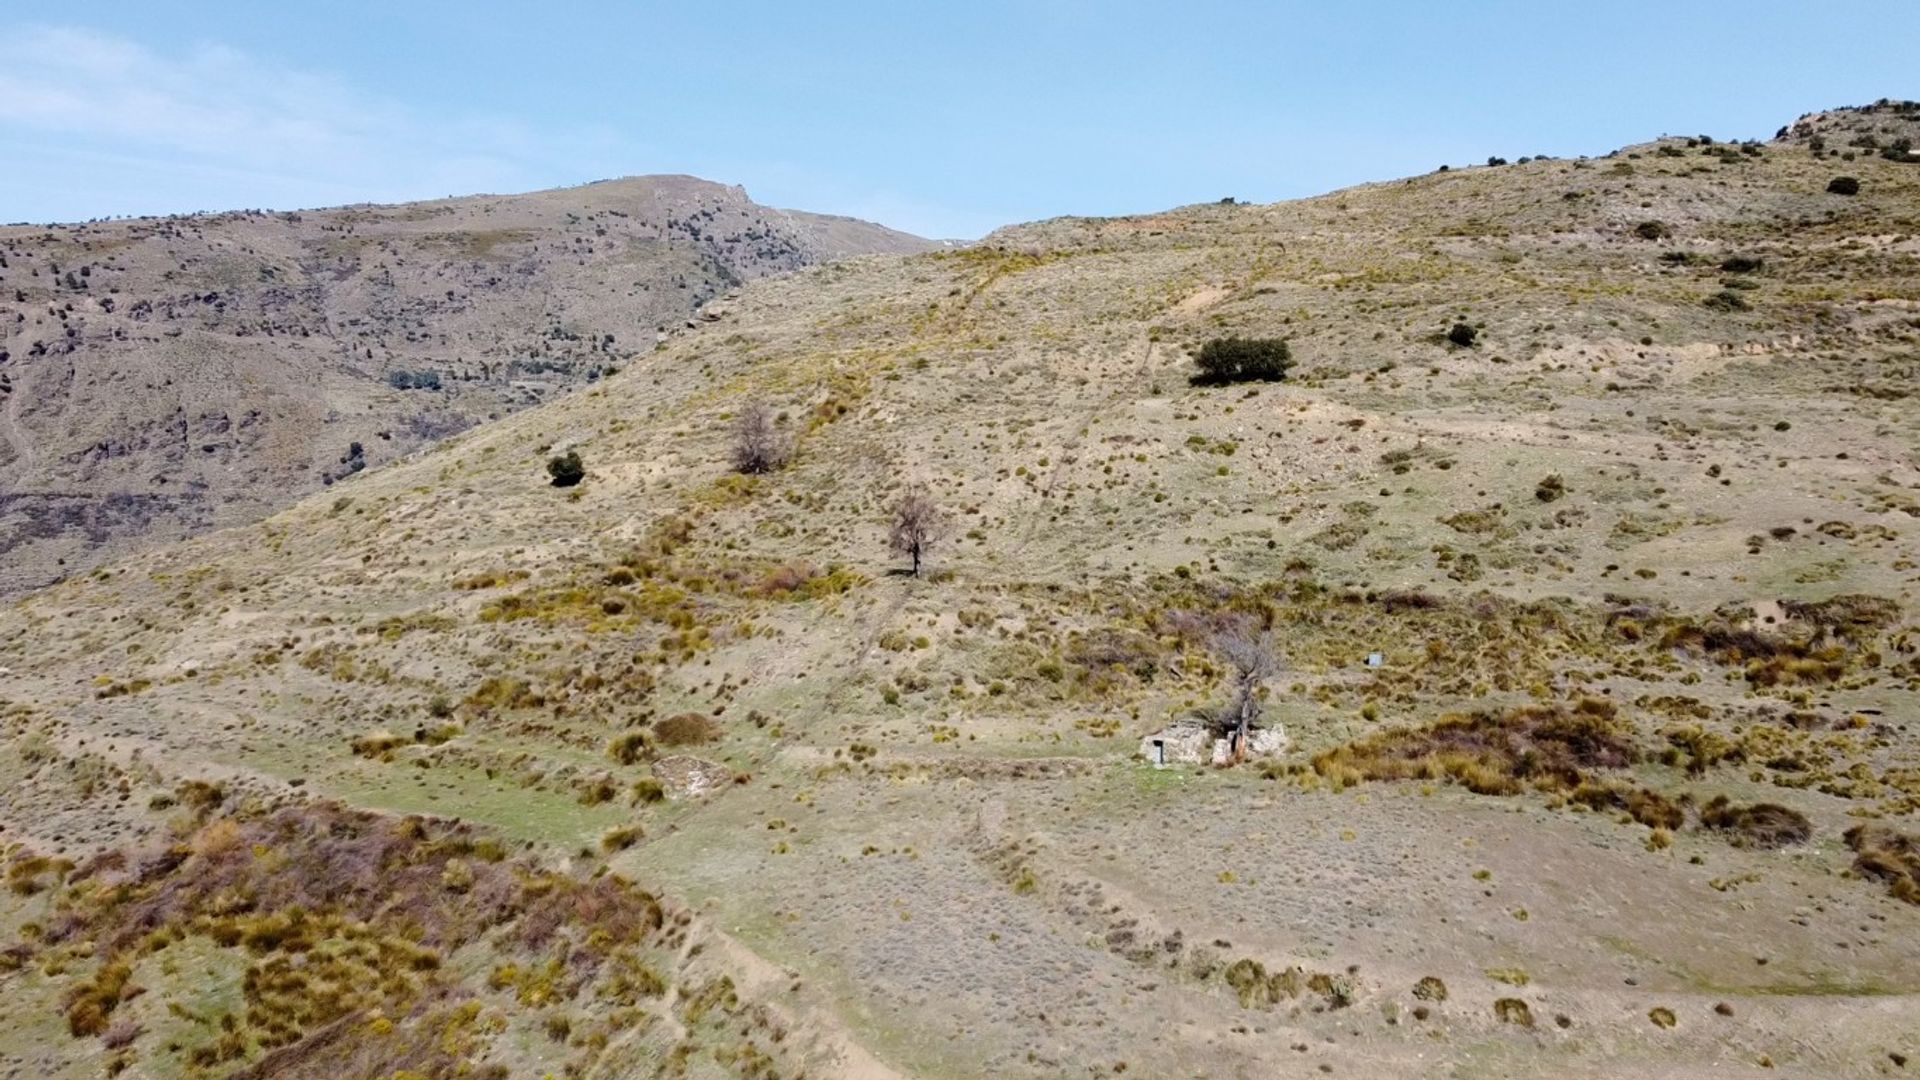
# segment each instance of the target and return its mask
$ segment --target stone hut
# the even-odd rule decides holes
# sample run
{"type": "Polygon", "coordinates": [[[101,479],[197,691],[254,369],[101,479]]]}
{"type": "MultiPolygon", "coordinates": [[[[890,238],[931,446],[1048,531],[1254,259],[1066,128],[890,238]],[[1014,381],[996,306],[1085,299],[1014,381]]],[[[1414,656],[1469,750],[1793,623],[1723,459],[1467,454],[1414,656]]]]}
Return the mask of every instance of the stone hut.
{"type": "MultiPolygon", "coordinates": [[[[1200,722],[1182,721],[1142,738],[1139,755],[1156,768],[1186,764],[1227,765],[1234,757],[1233,734],[1217,738],[1200,722]]],[[[1272,724],[1250,731],[1246,756],[1250,759],[1277,756],[1291,744],[1282,726],[1272,724]]]]}

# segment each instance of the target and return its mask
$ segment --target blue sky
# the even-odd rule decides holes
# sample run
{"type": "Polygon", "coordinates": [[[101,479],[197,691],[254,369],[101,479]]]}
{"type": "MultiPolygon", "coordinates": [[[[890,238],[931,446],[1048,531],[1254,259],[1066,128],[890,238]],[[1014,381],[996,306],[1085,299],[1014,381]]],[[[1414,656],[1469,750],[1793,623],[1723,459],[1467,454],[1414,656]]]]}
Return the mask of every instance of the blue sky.
{"type": "Polygon", "coordinates": [[[934,237],[975,237],[1001,224],[1055,215],[1145,212],[1229,195],[1264,202],[1500,156],[1595,154],[1667,132],[1762,138],[1806,110],[1920,93],[1914,0],[1854,0],[1840,5],[1772,0],[1258,3],[1042,0],[962,3],[505,3],[414,0],[317,4],[96,0],[85,5],[8,5],[0,29],[0,221],[73,220],[105,215],[251,207],[288,208],[543,188],[635,173],[685,172],[742,185],[766,204],[859,215],[934,237]]]}

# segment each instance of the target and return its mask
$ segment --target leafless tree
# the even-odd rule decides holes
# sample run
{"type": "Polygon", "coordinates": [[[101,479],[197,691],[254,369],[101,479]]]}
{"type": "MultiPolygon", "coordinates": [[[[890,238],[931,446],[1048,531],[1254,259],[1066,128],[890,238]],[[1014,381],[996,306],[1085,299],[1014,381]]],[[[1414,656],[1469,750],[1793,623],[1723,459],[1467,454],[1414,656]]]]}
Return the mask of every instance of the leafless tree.
{"type": "Polygon", "coordinates": [[[1250,731],[1258,722],[1262,709],[1259,692],[1263,684],[1280,673],[1281,664],[1272,630],[1256,630],[1249,623],[1241,622],[1224,626],[1215,632],[1211,641],[1213,651],[1233,669],[1233,694],[1231,702],[1219,718],[1222,726],[1232,731],[1235,760],[1245,759],[1250,731]]]}
{"type": "Polygon", "coordinates": [[[777,429],[773,411],[763,402],[752,402],[743,409],[736,420],[734,430],[733,463],[738,472],[751,475],[772,472],[784,466],[790,456],[791,446],[777,429]]]}
{"type": "Polygon", "coordinates": [[[925,489],[916,487],[904,494],[894,507],[889,538],[889,548],[895,553],[910,556],[913,562],[913,574],[916,578],[921,574],[924,554],[939,540],[942,524],[942,516],[936,503],[925,489]]]}

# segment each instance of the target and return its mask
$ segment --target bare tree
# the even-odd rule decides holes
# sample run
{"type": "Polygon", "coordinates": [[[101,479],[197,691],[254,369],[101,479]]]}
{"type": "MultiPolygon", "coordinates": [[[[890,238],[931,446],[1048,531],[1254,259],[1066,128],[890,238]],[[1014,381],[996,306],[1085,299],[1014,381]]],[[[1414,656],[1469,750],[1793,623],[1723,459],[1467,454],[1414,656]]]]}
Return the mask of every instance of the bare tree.
{"type": "Polygon", "coordinates": [[[1221,725],[1232,732],[1234,760],[1242,760],[1246,757],[1250,731],[1258,722],[1262,709],[1259,692],[1263,684],[1280,673],[1281,665],[1272,631],[1255,629],[1246,622],[1226,625],[1214,633],[1211,643],[1214,652],[1233,669],[1233,697],[1227,708],[1220,716],[1221,725]]]}
{"type": "Polygon", "coordinates": [[[904,494],[894,507],[888,545],[894,553],[911,556],[913,563],[913,574],[916,578],[921,574],[924,554],[939,540],[942,523],[942,516],[936,503],[925,489],[916,487],[904,494]]]}
{"type": "Polygon", "coordinates": [[[755,401],[746,406],[736,419],[734,430],[733,463],[738,472],[751,475],[775,471],[785,465],[791,453],[791,446],[777,429],[773,412],[765,403],[755,401]]]}

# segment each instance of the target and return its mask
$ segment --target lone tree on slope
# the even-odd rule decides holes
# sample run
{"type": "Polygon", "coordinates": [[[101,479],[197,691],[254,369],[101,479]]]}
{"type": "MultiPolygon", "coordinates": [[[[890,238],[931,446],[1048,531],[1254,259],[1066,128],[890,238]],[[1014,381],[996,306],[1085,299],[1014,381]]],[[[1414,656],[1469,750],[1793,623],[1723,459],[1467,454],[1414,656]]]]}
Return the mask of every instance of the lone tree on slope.
{"type": "Polygon", "coordinates": [[[1270,630],[1256,630],[1249,624],[1242,622],[1223,627],[1214,634],[1211,643],[1214,652],[1233,669],[1232,698],[1226,709],[1219,715],[1219,725],[1231,732],[1234,761],[1243,760],[1248,752],[1250,730],[1258,723],[1263,707],[1258,693],[1265,682],[1279,674],[1281,666],[1273,635],[1270,630]]]}
{"type": "Polygon", "coordinates": [[[752,402],[739,414],[734,427],[733,464],[738,473],[751,475],[771,472],[782,468],[790,457],[791,447],[776,428],[773,411],[763,402],[752,402]]]}
{"type": "Polygon", "coordinates": [[[913,563],[912,575],[917,577],[921,576],[924,555],[938,541],[942,520],[938,506],[924,489],[916,487],[905,493],[894,506],[889,537],[889,549],[895,553],[910,556],[913,563]]]}

